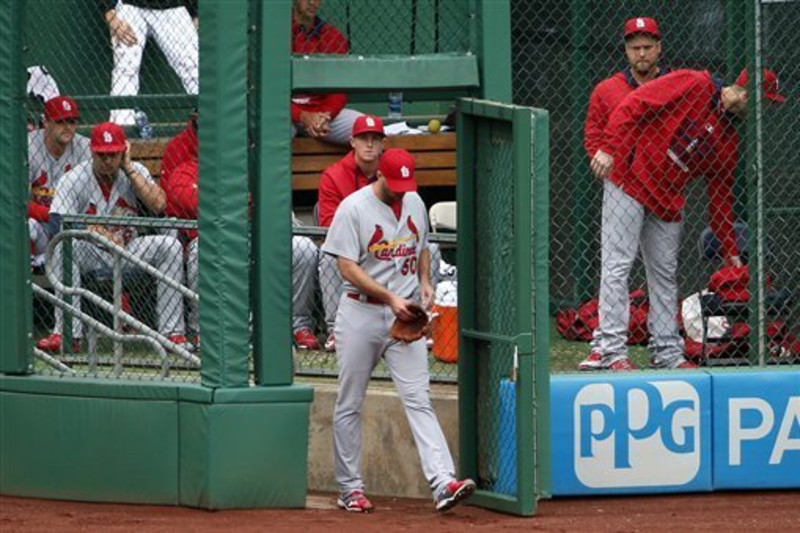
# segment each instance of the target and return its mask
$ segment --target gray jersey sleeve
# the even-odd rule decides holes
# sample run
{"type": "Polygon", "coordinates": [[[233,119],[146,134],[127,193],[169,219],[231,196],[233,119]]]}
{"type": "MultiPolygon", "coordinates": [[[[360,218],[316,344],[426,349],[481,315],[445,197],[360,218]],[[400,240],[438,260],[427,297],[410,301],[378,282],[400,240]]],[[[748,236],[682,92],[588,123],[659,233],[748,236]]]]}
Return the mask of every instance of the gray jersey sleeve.
{"type": "Polygon", "coordinates": [[[331,255],[342,257],[358,262],[361,256],[361,249],[359,237],[359,224],[357,218],[357,211],[353,202],[345,199],[336,212],[325,241],[322,247],[322,251],[331,255]]]}

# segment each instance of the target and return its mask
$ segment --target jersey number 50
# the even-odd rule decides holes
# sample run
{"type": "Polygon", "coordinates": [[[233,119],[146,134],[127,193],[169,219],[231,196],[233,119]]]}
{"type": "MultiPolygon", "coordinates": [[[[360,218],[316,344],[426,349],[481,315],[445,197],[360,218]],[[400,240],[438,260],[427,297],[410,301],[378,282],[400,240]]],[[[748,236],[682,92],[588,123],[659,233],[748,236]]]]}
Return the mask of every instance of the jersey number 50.
{"type": "Polygon", "coordinates": [[[411,256],[413,257],[406,258],[401,268],[401,274],[405,276],[409,274],[415,275],[417,271],[417,256],[411,256]]]}

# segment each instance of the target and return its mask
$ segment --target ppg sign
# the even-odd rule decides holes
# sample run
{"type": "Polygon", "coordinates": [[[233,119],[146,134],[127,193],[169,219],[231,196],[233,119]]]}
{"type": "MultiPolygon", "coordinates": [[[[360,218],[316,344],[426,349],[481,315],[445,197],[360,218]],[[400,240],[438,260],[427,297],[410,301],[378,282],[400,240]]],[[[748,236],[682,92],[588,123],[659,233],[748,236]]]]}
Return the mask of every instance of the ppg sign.
{"type": "Polygon", "coordinates": [[[574,400],[574,447],[575,473],[579,481],[588,487],[600,488],[684,485],[694,479],[699,472],[701,455],[700,450],[701,435],[700,398],[695,387],[686,381],[636,381],[620,380],[613,383],[592,383],[581,388],[574,400]]]}

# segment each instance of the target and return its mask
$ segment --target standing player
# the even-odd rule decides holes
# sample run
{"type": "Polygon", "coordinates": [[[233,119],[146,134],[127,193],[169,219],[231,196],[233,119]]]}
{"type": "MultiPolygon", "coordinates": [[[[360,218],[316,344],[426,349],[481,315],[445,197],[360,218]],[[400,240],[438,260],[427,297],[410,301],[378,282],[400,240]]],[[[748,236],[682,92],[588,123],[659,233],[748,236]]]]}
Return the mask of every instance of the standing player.
{"type": "MultiPolygon", "coordinates": [[[[301,130],[309,136],[337,144],[346,145],[349,140],[354,121],[361,113],[345,107],[347,100],[347,95],[343,93],[293,93],[291,104],[292,137],[301,130]]],[[[321,19],[317,14],[322,4],[322,0],[294,0],[293,5],[292,32],[292,54],[347,54],[350,44],[337,28],[321,19]]]]}
{"type": "Polygon", "coordinates": [[[443,433],[430,401],[427,350],[424,339],[407,344],[390,339],[389,331],[395,318],[412,320],[414,300],[420,300],[426,309],[431,305],[434,292],[430,279],[430,256],[427,246],[428,223],[425,207],[416,190],[413,158],[406,150],[390,149],[381,156],[376,182],[346,197],[337,211],[322,250],[337,257],[341,274],[345,281],[336,319],[337,357],[339,365],[339,390],[334,413],[335,476],[340,489],[338,506],[350,512],[371,512],[374,507],[364,494],[364,485],[360,470],[362,427],[361,413],[371,373],[381,357],[385,359],[401,398],[420,457],[424,473],[432,491],[437,511],[445,511],[471,495],[477,486],[471,479],[455,480],[455,468],[443,433]]]}
{"type": "MultiPolygon", "coordinates": [[[[148,39],[152,37],[181,81],[185,91],[190,94],[197,94],[199,85],[198,36],[196,27],[197,21],[197,0],[100,0],[105,7],[104,18],[109,27],[114,60],[110,96],[136,95],[139,91],[140,71],[144,50],[148,39]]],[[[134,111],[130,109],[118,109],[111,112],[111,121],[123,125],[134,125],[134,111]]]]}
{"type": "MultiPolygon", "coordinates": [[[[383,122],[380,118],[368,115],[361,115],[354,122],[351,141],[352,151],[324,171],[321,176],[318,192],[318,226],[329,227],[340,204],[349,195],[374,181],[383,147],[383,141],[385,137],[383,122]]],[[[328,351],[335,351],[334,324],[343,282],[334,257],[323,253],[319,261],[319,281],[322,293],[325,316],[329,335],[324,347],[328,351]]]]}
{"type": "MultiPolygon", "coordinates": [[[[602,220],[602,266],[599,305],[600,324],[596,332],[593,359],[599,359],[601,368],[625,371],[636,367],[628,360],[626,343],[629,315],[628,276],[640,246],[647,277],[649,300],[648,326],[650,333],[651,368],[689,368],[697,366],[685,360],[683,341],[679,334],[677,321],[678,305],[677,268],[685,187],[694,178],[703,176],[707,182],[709,224],[722,244],[725,266],[742,266],[733,229],[732,190],[738,156],[738,137],[733,116],[746,114],[748,93],[739,83],[747,85],[746,72],[737,79],[737,84],[725,87],[707,71],[677,70],[636,90],[627,96],[612,113],[599,148],[591,163],[593,173],[603,180],[604,190],[602,220]]],[[[765,97],[778,101],[783,97],[777,93],[777,76],[765,69],[765,97]]]]}
{"type": "Polygon", "coordinates": [[[91,158],[89,139],[75,132],[80,119],[80,113],[77,103],[71,98],[64,96],[58,96],[47,101],[44,108],[44,128],[32,131],[28,135],[29,190],[28,213],[28,221],[31,244],[31,262],[34,267],[43,266],[45,257],[44,253],[51,236],[47,229],[50,216],[50,208],[59,179],[79,163],[91,158]]]}
{"type": "MultiPolygon", "coordinates": [[[[166,201],[164,191],[153,180],[145,166],[130,160],[130,148],[121,127],[113,123],[101,123],[94,127],[91,138],[91,159],[81,163],[60,179],[51,208],[50,225],[52,235],[60,230],[61,216],[68,214],[86,214],[118,217],[137,216],[139,201],[152,213],[159,214],[164,212],[166,201]]],[[[184,281],[181,243],[174,237],[161,235],[137,236],[135,227],[90,225],[88,229],[106,238],[154,267],[169,278],[179,283],[184,281]]],[[[179,292],[162,282],[157,283],[157,314],[159,331],[175,344],[185,345],[183,300],[179,292]]],[[[93,241],[75,240],[73,244],[73,258],[72,287],[80,287],[80,274],[88,270],[112,266],[112,255],[93,241]]],[[[63,326],[63,312],[56,306],[54,333],[36,343],[38,348],[50,352],[58,352],[61,348],[61,333],[63,326]]],[[[61,245],[53,253],[51,268],[57,279],[62,279],[61,245]]],[[[76,319],[73,323],[73,338],[78,346],[82,335],[82,323],[76,319]]],[[[80,298],[74,298],[73,305],[80,309],[80,298]]]]}
{"type": "MultiPolygon", "coordinates": [[[[636,17],[626,21],[623,34],[626,58],[628,62],[627,68],[600,82],[594,89],[591,95],[585,123],[585,150],[590,161],[600,148],[604,130],[611,114],[623,98],[644,84],[669,72],[668,68],[660,68],[659,62],[662,49],[660,32],[656,20],[648,17],[636,17]]],[[[592,353],[579,364],[579,369],[584,371],[600,369],[602,361],[598,356],[599,351],[595,349],[597,341],[592,340],[592,353]]]]}

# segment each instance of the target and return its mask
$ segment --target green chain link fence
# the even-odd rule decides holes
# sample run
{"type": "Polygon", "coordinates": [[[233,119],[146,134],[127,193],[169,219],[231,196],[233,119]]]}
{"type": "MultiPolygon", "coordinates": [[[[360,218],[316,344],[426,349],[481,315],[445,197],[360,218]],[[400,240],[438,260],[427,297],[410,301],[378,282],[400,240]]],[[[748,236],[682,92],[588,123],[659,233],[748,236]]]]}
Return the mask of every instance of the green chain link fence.
{"type": "Polygon", "coordinates": [[[200,360],[197,353],[197,195],[197,140],[194,110],[199,86],[197,2],[167,2],[155,10],[115,2],[46,1],[26,2],[23,61],[27,69],[29,212],[34,301],[34,331],[38,371],[134,379],[199,380],[200,360]],[[169,187],[170,175],[178,176],[177,186],[169,187]],[[166,215],[187,220],[159,218],[166,215]]]}

